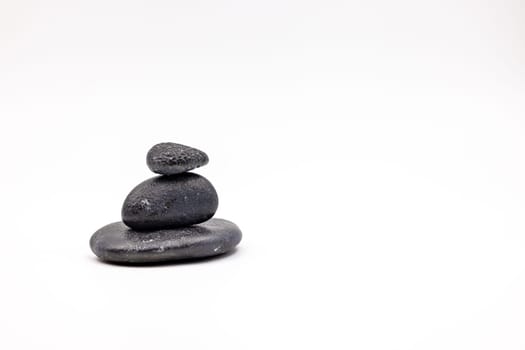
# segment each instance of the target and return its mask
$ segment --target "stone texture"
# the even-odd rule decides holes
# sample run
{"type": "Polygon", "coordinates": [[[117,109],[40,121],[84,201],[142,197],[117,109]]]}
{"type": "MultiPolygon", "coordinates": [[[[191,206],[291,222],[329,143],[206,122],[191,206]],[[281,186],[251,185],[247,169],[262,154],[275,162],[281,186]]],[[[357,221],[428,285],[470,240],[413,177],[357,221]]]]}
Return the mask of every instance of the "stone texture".
{"type": "Polygon", "coordinates": [[[221,219],[212,219],[200,224],[182,228],[160,230],[148,232],[139,232],[129,228],[121,222],[112,223],[95,232],[91,238],[90,245],[92,250],[100,259],[111,262],[132,264],[147,263],[156,263],[175,260],[207,257],[221,254],[230,251],[241,241],[242,235],[241,231],[234,223],[221,219]]]}
{"type": "Polygon", "coordinates": [[[209,160],[207,154],[197,149],[183,145],[174,143],[159,143],[150,149],[147,155],[147,164],[151,171],[164,175],[172,175],[182,173],[202,166],[208,163],[209,160]]]}
{"type": "Polygon", "coordinates": [[[137,185],[129,194],[124,202],[122,210],[122,221],[131,228],[138,230],[150,230],[186,226],[200,223],[212,218],[218,208],[218,196],[213,186],[205,177],[192,173],[183,173],[178,175],[168,176],[159,176],[151,178],[137,185]]]}

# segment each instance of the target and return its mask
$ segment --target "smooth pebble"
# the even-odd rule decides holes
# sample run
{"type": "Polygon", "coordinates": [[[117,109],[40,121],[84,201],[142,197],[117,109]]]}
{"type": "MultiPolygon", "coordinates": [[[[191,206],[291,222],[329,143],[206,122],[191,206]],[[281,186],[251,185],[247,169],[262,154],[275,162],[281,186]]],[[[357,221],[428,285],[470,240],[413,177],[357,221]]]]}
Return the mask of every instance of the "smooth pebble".
{"type": "Polygon", "coordinates": [[[126,264],[156,263],[176,260],[208,257],[225,253],[235,248],[242,239],[242,234],[239,228],[233,223],[226,220],[215,218],[200,224],[182,228],[157,230],[149,232],[139,232],[129,228],[123,222],[118,222],[107,225],[94,233],[90,240],[90,247],[97,257],[105,261],[126,264]]]}
{"type": "Polygon", "coordinates": [[[137,185],[129,194],[125,200],[122,209],[122,221],[131,228],[139,230],[151,230],[163,228],[181,227],[200,223],[212,218],[218,207],[218,195],[212,184],[205,177],[192,173],[185,173],[171,176],[159,176],[151,178],[137,185]]]}

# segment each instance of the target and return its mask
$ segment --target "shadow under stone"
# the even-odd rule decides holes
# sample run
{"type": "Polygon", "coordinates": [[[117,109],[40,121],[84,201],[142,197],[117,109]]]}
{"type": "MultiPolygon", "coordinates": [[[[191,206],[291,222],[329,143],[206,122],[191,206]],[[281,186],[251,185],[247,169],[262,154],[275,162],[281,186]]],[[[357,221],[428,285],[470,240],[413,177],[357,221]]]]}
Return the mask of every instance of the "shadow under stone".
{"type": "Polygon", "coordinates": [[[194,265],[207,263],[207,262],[220,260],[228,257],[236,253],[240,248],[235,248],[228,252],[214,256],[194,258],[175,260],[155,262],[138,263],[128,262],[116,262],[103,260],[96,257],[92,257],[92,259],[101,264],[119,266],[123,267],[138,268],[166,267],[170,266],[181,265],[194,265]]]}

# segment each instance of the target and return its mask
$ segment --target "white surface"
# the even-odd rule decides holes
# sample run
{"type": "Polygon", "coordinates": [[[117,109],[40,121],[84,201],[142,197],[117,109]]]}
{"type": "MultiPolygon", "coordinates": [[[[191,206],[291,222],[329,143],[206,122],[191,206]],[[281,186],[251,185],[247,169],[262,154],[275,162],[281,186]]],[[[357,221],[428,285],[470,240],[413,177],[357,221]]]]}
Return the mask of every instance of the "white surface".
{"type": "Polygon", "coordinates": [[[1,171],[0,340],[1,349],[232,349],[315,348],[336,349],[525,349],[525,157],[524,10],[521,1],[272,1],[0,1],[0,143],[1,171]],[[133,186],[150,176],[144,157],[151,144],[171,140],[207,150],[211,164],[198,171],[214,183],[221,199],[217,216],[235,221],[245,234],[237,254],[209,262],[148,268],[127,268],[100,264],[89,251],[88,240],[96,229],[120,218],[121,203],[133,186]]]}

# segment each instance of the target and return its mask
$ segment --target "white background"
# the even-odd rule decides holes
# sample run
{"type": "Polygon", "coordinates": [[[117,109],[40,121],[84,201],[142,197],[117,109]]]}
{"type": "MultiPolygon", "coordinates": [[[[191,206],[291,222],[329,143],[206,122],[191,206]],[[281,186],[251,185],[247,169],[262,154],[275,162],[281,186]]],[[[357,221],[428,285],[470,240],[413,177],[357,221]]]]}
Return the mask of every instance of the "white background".
{"type": "Polygon", "coordinates": [[[1,161],[0,340],[1,349],[322,349],[525,349],[525,30],[522,0],[369,1],[241,0],[144,1],[120,0],[60,1],[0,0],[0,157],[1,161]],[[119,220],[122,201],[134,185],[151,176],[144,161],[148,148],[159,141],[181,142],[207,151],[211,163],[197,172],[212,180],[221,198],[217,216],[237,222],[245,236],[235,255],[205,262],[157,267],[120,267],[99,263],[89,249],[89,236],[101,226],[119,220]]]}

